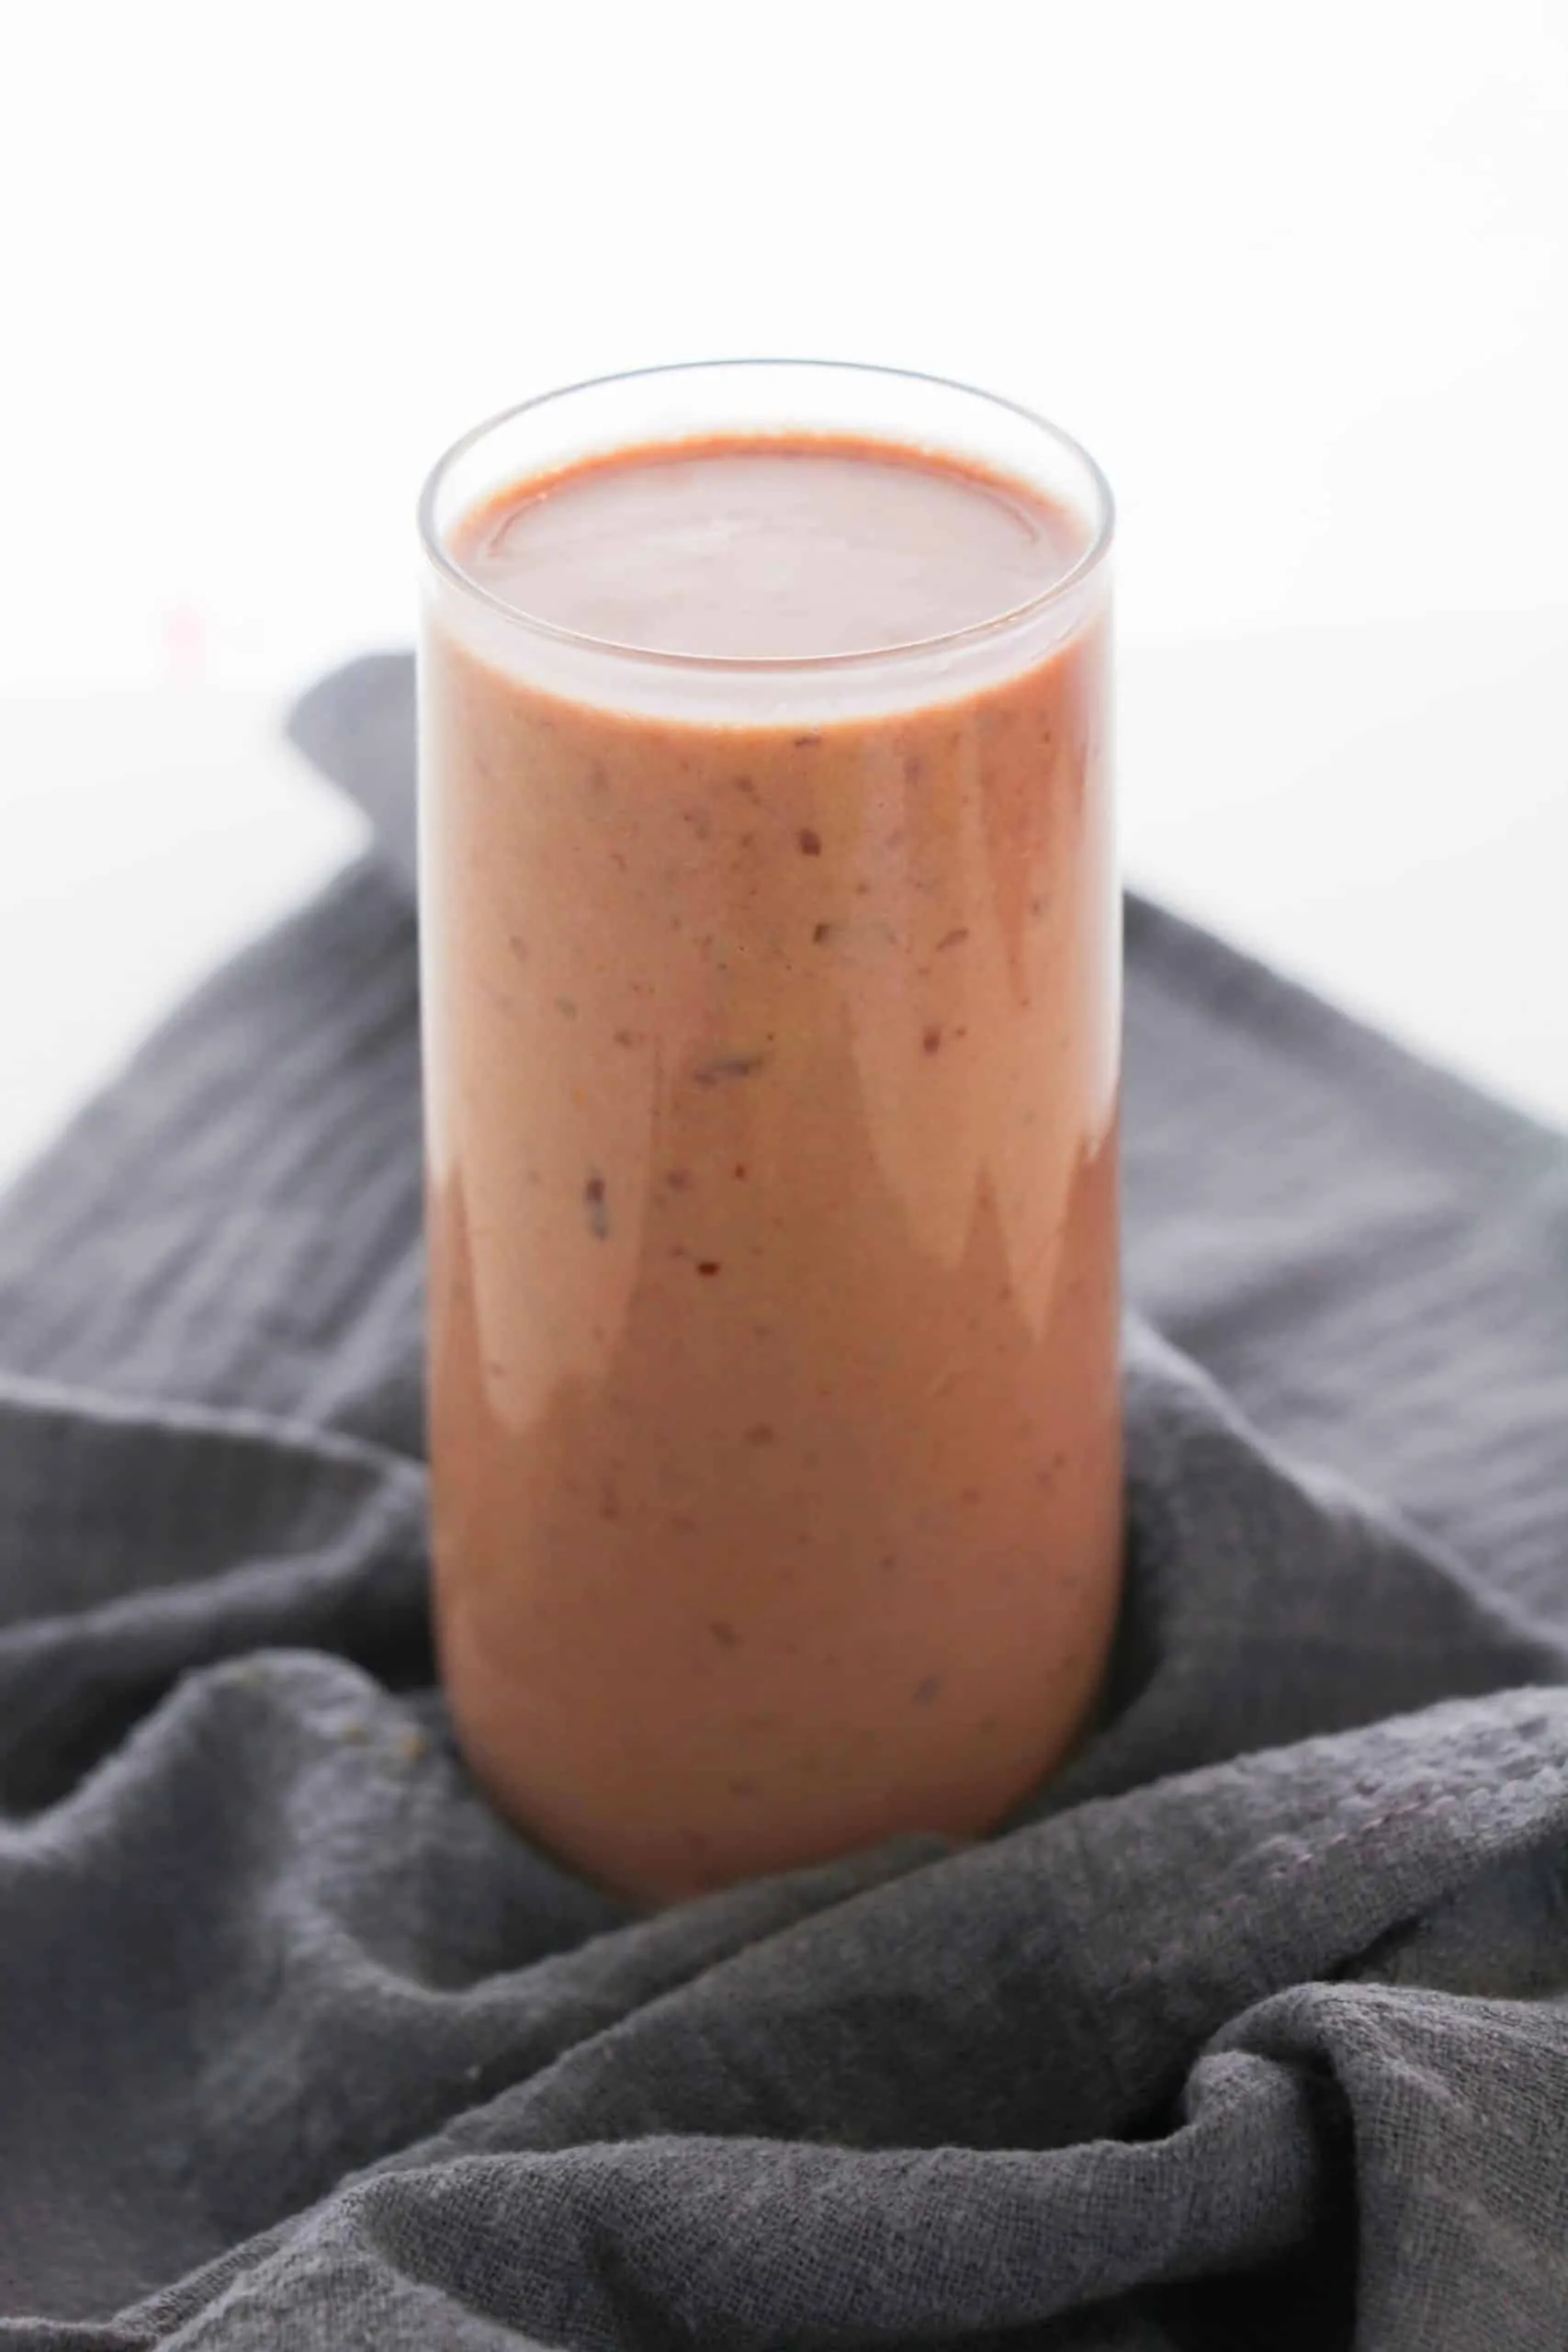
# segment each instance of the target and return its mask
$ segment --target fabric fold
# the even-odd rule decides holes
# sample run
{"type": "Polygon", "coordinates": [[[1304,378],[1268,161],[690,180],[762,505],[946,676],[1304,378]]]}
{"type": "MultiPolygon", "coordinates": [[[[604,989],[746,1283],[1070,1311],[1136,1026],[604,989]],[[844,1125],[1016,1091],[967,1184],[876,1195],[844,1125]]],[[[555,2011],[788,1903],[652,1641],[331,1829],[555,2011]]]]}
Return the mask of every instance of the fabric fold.
{"type": "Polygon", "coordinates": [[[1568,1142],[1458,1086],[1163,911],[1134,901],[1128,929],[1130,1592],[1103,1724],[1067,1770],[995,1838],[964,1849],[920,1839],[643,1917],[581,1883],[493,1817],[467,1781],[434,1683],[427,1624],[410,665],[382,655],[312,690],[293,733],[371,816],[377,848],[176,1013],[0,1211],[0,2346],[101,2352],[661,2346],[1181,2352],[1246,2344],[1423,2352],[1560,2346],[1568,2333],[1568,1142]]]}

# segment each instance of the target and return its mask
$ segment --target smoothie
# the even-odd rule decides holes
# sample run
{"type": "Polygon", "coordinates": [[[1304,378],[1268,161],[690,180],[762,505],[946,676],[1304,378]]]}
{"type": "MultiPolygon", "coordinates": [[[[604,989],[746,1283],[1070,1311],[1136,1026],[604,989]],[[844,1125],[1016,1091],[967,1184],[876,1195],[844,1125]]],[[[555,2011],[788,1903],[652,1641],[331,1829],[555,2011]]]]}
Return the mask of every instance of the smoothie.
{"type": "Polygon", "coordinates": [[[1105,612],[1094,582],[1054,638],[1013,623],[1082,564],[1089,524],[1029,484],[897,444],[808,436],[711,438],[618,450],[508,485],[453,522],[424,635],[422,732],[435,1566],[442,1666],[468,1756],[500,1805],[558,1852],[620,1890],[661,1898],[835,1853],[905,1828],[976,1834],[1025,1795],[1080,1734],[1101,1677],[1118,1596],[1122,1522],[1117,1339],[1117,910],[1108,809],[1105,612]],[[620,689],[613,648],[639,650],[620,689]]]}

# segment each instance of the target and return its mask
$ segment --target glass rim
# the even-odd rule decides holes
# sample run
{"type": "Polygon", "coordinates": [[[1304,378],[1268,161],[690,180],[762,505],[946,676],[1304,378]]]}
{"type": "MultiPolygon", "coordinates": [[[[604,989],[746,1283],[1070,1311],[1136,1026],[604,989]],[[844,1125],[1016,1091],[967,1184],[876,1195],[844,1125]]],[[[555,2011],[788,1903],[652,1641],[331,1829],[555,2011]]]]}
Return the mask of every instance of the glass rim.
{"type": "Polygon", "coordinates": [[[1074,595],[1101,568],[1113,542],[1115,501],[1104,471],[1082,443],[1038,413],[1002,395],[930,372],[843,359],[739,356],[619,370],[558,386],[490,414],[446,447],[426,476],[416,504],[418,532],[426,560],[449,585],[511,626],[597,655],[689,672],[791,673],[840,672],[969,645],[1019,628],[1074,595]],[[1066,571],[1040,593],[1000,613],[932,636],[880,647],[819,655],[716,655],[644,647],[572,628],[521,610],[483,585],[459,564],[445,542],[435,516],[439,497],[452,469],[488,437],[539,409],[583,393],[672,377],[717,374],[725,370],[830,371],[927,387],[1005,412],[1042,434],[1082,468],[1094,497],[1089,542],[1066,571]]]}

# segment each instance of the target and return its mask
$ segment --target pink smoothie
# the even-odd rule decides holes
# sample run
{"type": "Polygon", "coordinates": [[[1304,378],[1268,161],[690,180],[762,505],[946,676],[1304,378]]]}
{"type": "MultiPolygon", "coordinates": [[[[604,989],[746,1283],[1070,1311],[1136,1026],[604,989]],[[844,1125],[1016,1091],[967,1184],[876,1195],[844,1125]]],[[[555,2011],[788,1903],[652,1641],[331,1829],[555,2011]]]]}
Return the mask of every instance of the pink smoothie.
{"type": "Polygon", "coordinates": [[[919,669],[885,708],[840,710],[831,661],[961,632],[1041,598],[1083,555],[1084,523],[1023,484],[886,444],[801,438],[635,448],[510,489],[465,517],[450,542],[457,569],[498,605],[556,629],[673,655],[826,662],[819,714],[721,723],[562,692],[541,662],[480,649],[451,596],[433,608],[423,675],[435,1552],[443,1667],[467,1751],[503,1807],[594,1875],[660,1897],[822,1856],[907,1828],[982,1831],[1050,1770],[1082,1729],[1101,1676],[1118,1598],[1121,1541],[1116,1146],[1117,937],[1105,744],[1106,622],[1093,602],[1066,639],[956,692],[919,669]]]}

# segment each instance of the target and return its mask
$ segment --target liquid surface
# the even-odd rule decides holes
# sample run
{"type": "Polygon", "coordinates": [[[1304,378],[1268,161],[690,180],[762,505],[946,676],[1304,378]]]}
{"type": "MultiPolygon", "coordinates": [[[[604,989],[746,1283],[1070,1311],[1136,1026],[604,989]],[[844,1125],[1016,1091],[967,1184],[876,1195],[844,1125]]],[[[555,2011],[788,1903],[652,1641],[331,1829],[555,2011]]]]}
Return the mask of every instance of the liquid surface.
{"type": "MultiPolygon", "coordinates": [[[[637,1894],[676,1895],[919,1828],[967,1836],[990,1825],[1065,1753],[1094,1702],[1116,1609],[1121,1555],[1116,1151],[1118,918],[1105,761],[1106,625],[1098,608],[1043,660],[958,699],[799,726],[714,726],[571,701],[476,657],[436,582],[422,674],[424,1005],[431,1207],[432,1431],[437,1611],[444,1672],[468,1758],[504,1810],[591,1873],[637,1894]]],[[[723,604],[697,527],[686,566],[660,536],[667,608],[695,616],[723,604]]]]}
{"type": "Polygon", "coordinates": [[[933,464],[872,443],[740,441],[627,452],[500,495],[465,521],[452,545],[463,571],[510,608],[552,626],[626,647],[682,655],[762,660],[840,656],[927,640],[998,618],[1045,594],[1073,568],[1088,543],[1084,525],[1065,509],[1003,478],[933,464]]]}

